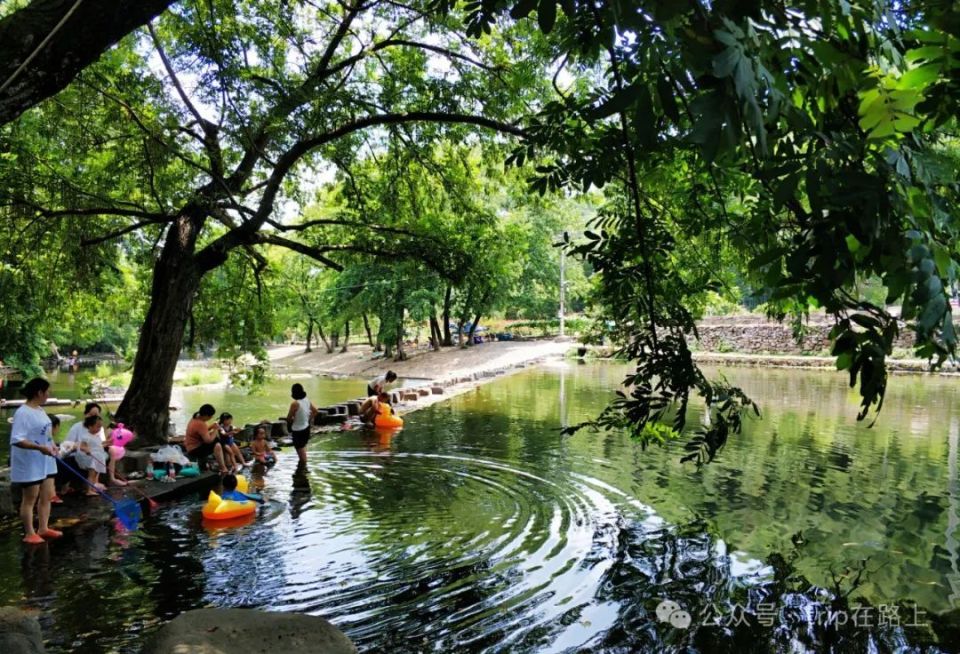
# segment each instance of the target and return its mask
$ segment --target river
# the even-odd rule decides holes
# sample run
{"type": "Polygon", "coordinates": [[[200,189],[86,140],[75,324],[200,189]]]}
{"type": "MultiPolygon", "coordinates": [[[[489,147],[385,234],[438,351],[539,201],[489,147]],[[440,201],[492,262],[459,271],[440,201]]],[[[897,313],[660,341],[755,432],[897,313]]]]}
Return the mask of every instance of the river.
{"type": "MultiPolygon", "coordinates": [[[[682,443],[643,450],[620,433],[561,435],[559,427],[594,417],[624,376],[624,366],[559,362],[496,380],[449,401],[408,415],[405,429],[394,435],[350,431],[313,439],[308,470],[295,471],[295,455],[287,449],[275,468],[256,480],[270,501],[253,524],[229,530],[210,529],[199,521],[200,498],[163,507],[134,534],[117,534],[107,526],[75,526],[50,546],[24,551],[14,522],[0,526],[0,603],[39,610],[50,652],[136,651],[142,636],[182,611],[201,606],[251,607],[325,615],[364,649],[372,651],[651,651],[685,647],[700,651],[819,651],[832,636],[810,625],[826,608],[835,579],[851,605],[862,603],[873,613],[872,625],[844,632],[852,651],[917,642],[915,632],[877,623],[884,609],[899,605],[898,622],[927,625],[960,600],[957,461],[960,420],[954,399],[956,379],[899,375],[892,379],[883,410],[873,428],[855,420],[858,397],[840,373],[730,368],[723,373],[757,400],[763,412],[705,468],[681,463],[682,443]],[[656,615],[664,599],[690,616],[656,615]]],[[[280,415],[289,400],[286,381],[253,398],[228,390],[184,389],[178,399],[187,408],[208,400],[245,421],[280,415]]],[[[319,405],[357,396],[360,381],[310,380],[307,390],[319,405]]]]}

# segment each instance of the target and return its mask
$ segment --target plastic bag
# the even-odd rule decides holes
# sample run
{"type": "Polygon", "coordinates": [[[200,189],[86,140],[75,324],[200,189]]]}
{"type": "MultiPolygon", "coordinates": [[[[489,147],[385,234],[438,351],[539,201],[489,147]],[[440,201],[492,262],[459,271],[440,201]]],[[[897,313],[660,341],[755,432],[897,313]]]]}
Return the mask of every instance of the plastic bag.
{"type": "Polygon", "coordinates": [[[178,446],[172,445],[168,445],[160,448],[157,452],[151,454],[152,461],[156,463],[172,463],[184,466],[188,465],[190,461],[178,446]]]}

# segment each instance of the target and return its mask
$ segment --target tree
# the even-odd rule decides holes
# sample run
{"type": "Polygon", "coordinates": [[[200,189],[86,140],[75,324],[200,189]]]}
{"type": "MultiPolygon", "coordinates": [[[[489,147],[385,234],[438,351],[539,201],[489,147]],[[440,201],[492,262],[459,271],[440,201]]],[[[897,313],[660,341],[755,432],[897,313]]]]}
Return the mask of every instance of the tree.
{"type": "Polygon", "coordinates": [[[105,51],[134,29],[145,24],[171,5],[173,0],[35,0],[28,5],[0,19],[0,125],[9,122],[37,103],[57,93],[70,83],[81,70],[91,64],[105,51]]]}
{"type": "Polygon", "coordinates": [[[691,391],[702,396],[715,420],[690,440],[690,458],[707,462],[740,427],[743,411],[756,408],[739,390],[706,379],[694,363],[685,340],[696,332],[689,300],[717,282],[706,275],[699,286],[690,286],[679,251],[691,225],[702,240],[730,242],[771,295],[777,316],[802,318],[809,309],[820,306],[834,316],[833,353],[861,394],[860,419],[881,407],[886,384],[885,360],[900,329],[909,328],[917,335],[917,353],[939,363],[956,352],[956,336],[945,290],[957,269],[957,223],[945,209],[957,203],[952,173],[941,151],[944,139],[951,138],[957,95],[953,82],[960,24],[953,6],[935,2],[853,4],[828,0],[793,2],[673,2],[654,0],[632,3],[541,2],[477,3],[470,6],[469,28],[475,37],[489,31],[502,11],[521,21],[536,9],[537,24],[560,50],[559,68],[575,80],[541,111],[512,160],[517,162],[544,157],[533,185],[538,189],[603,187],[611,201],[583,242],[571,248],[600,271],[605,304],[617,318],[625,353],[639,363],[628,394],[617,400],[595,425],[627,427],[646,444],[671,432],[658,427],[672,413],[674,433],[681,431],[691,391]],[[886,304],[900,303],[900,319],[884,307],[860,300],[851,291],[860,277],[881,276],[888,291],[886,304]],[[678,183],[673,193],[646,178],[662,166],[671,167],[678,183]]]}
{"type": "Polygon", "coordinates": [[[79,162],[87,153],[55,138],[33,144],[31,165],[50,168],[83,192],[72,198],[36,197],[15,188],[5,200],[48,220],[72,216],[99,216],[98,232],[83,241],[90,246],[140,232],[156,235],[158,251],[154,262],[149,305],[144,318],[130,388],[116,414],[149,441],[163,438],[173,373],[201,281],[237,251],[251,252],[262,246],[284,247],[338,270],[342,266],[332,258],[351,250],[390,256],[391,252],[364,238],[349,243],[319,242],[310,235],[325,226],[338,225],[375,234],[368,221],[338,218],[297,221],[294,216],[274,217],[278,202],[298,200],[296,174],[359,149],[378,149],[383,128],[407,124],[413,137],[426,142],[448,131],[459,139],[475,127],[518,136],[523,130],[496,117],[516,106],[508,68],[484,63],[482,51],[471,52],[456,34],[454,21],[434,17],[423,7],[376,0],[365,4],[328,6],[316,12],[309,3],[260,3],[236,7],[231,3],[185,2],[163,16],[140,41],[124,44],[106,60],[83,72],[71,98],[64,98],[50,113],[81,110],[88,133],[95,119],[109,121],[112,112],[122,118],[96,127],[100,134],[114,134],[119,152],[138,152],[137,171],[145,176],[145,185],[125,196],[117,187],[136,179],[128,172],[111,181],[104,173],[118,163],[115,155],[94,162],[104,177],[90,176],[79,162]],[[455,74],[433,73],[430,67],[439,59],[455,74]],[[163,70],[151,66],[147,45],[152,48],[163,70]],[[303,15],[313,16],[308,28],[303,15]]]}

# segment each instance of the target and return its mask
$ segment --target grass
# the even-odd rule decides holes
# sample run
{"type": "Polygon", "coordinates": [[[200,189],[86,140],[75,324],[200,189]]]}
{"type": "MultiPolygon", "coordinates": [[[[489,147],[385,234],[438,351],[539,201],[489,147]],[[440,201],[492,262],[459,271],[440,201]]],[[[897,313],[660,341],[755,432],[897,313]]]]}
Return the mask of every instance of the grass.
{"type": "Polygon", "coordinates": [[[99,363],[95,369],[94,378],[99,381],[105,386],[112,388],[125,388],[129,385],[133,372],[129,370],[120,372],[116,372],[114,366],[104,363],[99,363]]]}
{"type": "Polygon", "coordinates": [[[178,380],[178,385],[186,387],[216,384],[222,383],[226,380],[226,376],[224,372],[218,368],[197,368],[190,369],[183,373],[178,380]]]}

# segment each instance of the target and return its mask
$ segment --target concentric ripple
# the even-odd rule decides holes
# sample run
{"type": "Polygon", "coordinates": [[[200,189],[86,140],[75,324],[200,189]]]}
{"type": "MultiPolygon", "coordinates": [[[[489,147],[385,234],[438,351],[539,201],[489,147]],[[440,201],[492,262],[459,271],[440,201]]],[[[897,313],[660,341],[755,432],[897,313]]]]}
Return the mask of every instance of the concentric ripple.
{"type": "MultiPolygon", "coordinates": [[[[314,457],[306,474],[293,475],[282,467],[270,473],[268,492],[274,498],[286,497],[292,511],[273,520],[212,537],[204,567],[208,572],[207,597],[229,605],[266,605],[278,610],[321,614],[335,622],[360,644],[422,647],[424,641],[437,648],[503,646],[530,633],[543,632],[542,642],[556,641],[567,623],[576,624],[583,606],[593,603],[599,581],[613,562],[622,524],[643,512],[638,504],[604,483],[579,475],[557,481],[507,462],[464,455],[425,453],[398,453],[389,457],[359,451],[326,451],[314,457]],[[237,559],[274,558],[265,586],[260,577],[239,597],[229,581],[219,590],[208,585],[217,579],[232,580],[230,569],[237,559]]],[[[603,615],[591,621],[592,631],[602,627],[603,615]]]]}

